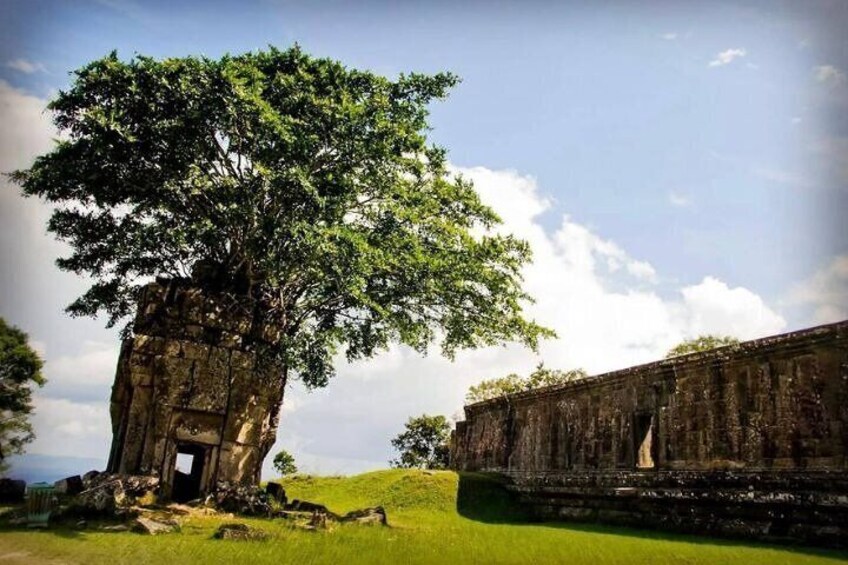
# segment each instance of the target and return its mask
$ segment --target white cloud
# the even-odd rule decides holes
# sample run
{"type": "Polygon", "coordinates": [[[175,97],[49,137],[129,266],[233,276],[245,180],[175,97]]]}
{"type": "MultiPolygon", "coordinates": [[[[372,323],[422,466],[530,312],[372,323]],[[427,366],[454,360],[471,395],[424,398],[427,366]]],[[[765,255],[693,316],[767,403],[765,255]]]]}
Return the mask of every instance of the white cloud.
{"type": "Polygon", "coordinates": [[[790,293],[790,304],[813,306],[813,312],[812,323],[819,324],[834,322],[848,319],[848,255],[841,255],[835,257],[829,264],[815,272],[810,278],[795,286],[790,293]]]}
{"type": "Polygon", "coordinates": [[[61,356],[55,359],[48,359],[43,368],[47,383],[41,392],[45,395],[56,398],[63,398],[79,401],[108,400],[108,391],[114,379],[119,351],[119,343],[103,343],[86,339],[77,354],[61,356]]]}
{"type": "Polygon", "coordinates": [[[797,116],[793,117],[792,116],[791,121],[792,125],[797,125],[801,123],[802,123],[803,119],[801,117],[797,116]]]}
{"type": "Polygon", "coordinates": [[[668,196],[668,200],[673,206],[680,207],[689,207],[692,203],[691,198],[686,195],[680,193],[675,191],[671,191],[668,196]]]}
{"type": "Polygon", "coordinates": [[[832,65],[821,65],[813,68],[814,77],[818,82],[832,86],[840,86],[845,84],[848,79],[843,71],[832,65]]]}
{"type": "MultiPolygon", "coordinates": [[[[63,308],[87,288],[86,279],[71,273],[60,272],[54,264],[56,257],[67,255],[68,247],[46,234],[46,225],[52,210],[51,205],[36,198],[21,197],[19,187],[12,184],[6,176],[0,176],[0,225],[4,229],[0,244],[0,314],[23,328],[34,337],[49,345],[48,351],[60,354],[75,350],[79,342],[69,336],[76,336],[80,327],[102,327],[102,322],[74,319],[61,315],[63,308]]],[[[44,110],[48,100],[37,97],[0,80],[0,174],[28,167],[36,156],[51,150],[58,133],[51,123],[50,114],[44,110]]]]}
{"type": "Polygon", "coordinates": [[[728,334],[741,339],[752,339],[771,333],[777,333],[786,326],[786,321],[778,314],[769,308],[759,296],[747,289],[741,287],[731,288],[725,283],[713,277],[707,276],[697,285],[682,288],[684,312],[682,321],[687,335],[692,336],[703,334],[728,334]]]}
{"type": "Polygon", "coordinates": [[[728,64],[735,60],[735,59],[744,57],[748,54],[746,50],[742,48],[731,48],[717,54],[715,58],[708,63],[708,66],[713,67],[723,66],[728,64]]]}
{"type": "Polygon", "coordinates": [[[62,398],[51,398],[38,395],[34,399],[34,413],[32,420],[36,433],[36,439],[27,449],[27,453],[46,455],[58,457],[80,457],[103,458],[107,456],[111,438],[111,428],[107,402],[76,402],[62,398]]]}
{"type": "Polygon", "coordinates": [[[640,279],[652,282],[657,282],[657,275],[655,269],[648,263],[644,261],[631,260],[627,264],[627,270],[630,274],[638,279],[640,279]]]}
{"type": "Polygon", "coordinates": [[[677,39],[679,35],[675,32],[668,32],[670,33],[665,33],[660,35],[661,38],[665,40],[672,41],[677,39]]]}
{"type": "Polygon", "coordinates": [[[49,149],[52,145],[52,139],[56,134],[48,116],[44,111],[46,100],[33,96],[13,87],[7,82],[0,78],[0,122],[3,126],[3,133],[0,137],[0,166],[4,172],[29,165],[35,156],[49,149]]]}
{"type": "Polygon", "coordinates": [[[538,301],[528,311],[541,322],[554,328],[561,339],[543,345],[543,357],[553,365],[565,368],[581,366],[593,372],[618,368],[660,357],[673,344],[688,336],[705,331],[733,333],[742,339],[777,333],[785,327],[785,321],[751,291],[740,287],[732,288],[712,277],[705,277],[700,284],[681,288],[671,297],[661,297],[652,286],[660,277],[649,263],[632,257],[617,243],[602,237],[565,215],[555,233],[546,232],[536,218],[551,206],[541,194],[532,178],[477,168],[465,170],[484,200],[506,219],[504,229],[529,241],[534,252],[534,262],[525,269],[525,287],[538,301]]]}
{"type": "Polygon", "coordinates": [[[45,67],[42,63],[30,61],[22,58],[18,58],[7,62],[5,66],[26,74],[32,74],[38,72],[47,72],[45,67]]]}

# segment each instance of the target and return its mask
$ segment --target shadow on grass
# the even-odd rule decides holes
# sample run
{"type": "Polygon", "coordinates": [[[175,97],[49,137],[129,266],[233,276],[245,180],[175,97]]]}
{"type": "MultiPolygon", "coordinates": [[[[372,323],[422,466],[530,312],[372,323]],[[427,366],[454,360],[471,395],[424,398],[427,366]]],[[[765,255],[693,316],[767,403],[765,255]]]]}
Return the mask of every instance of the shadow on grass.
{"type": "Polygon", "coordinates": [[[505,489],[507,479],[497,474],[474,472],[460,472],[457,499],[457,511],[462,517],[485,523],[533,526],[584,533],[602,536],[626,536],[648,540],[716,546],[770,549],[808,555],[848,560],[848,551],[797,545],[781,545],[750,540],[710,537],[700,535],[643,529],[621,526],[612,526],[595,523],[542,521],[534,518],[528,508],[520,503],[516,495],[505,489]]]}
{"type": "Polygon", "coordinates": [[[531,513],[520,504],[514,494],[504,488],[506,481],[502,476],[490,473],[472,472],[460,472],[457,496],[457,511],[462,516],[479,522],[502,524],[517,524],[534,522],[531,513]]]}
{"type": "Polygon", "coordinates": [[[122,523],[124,521],[103,519],[85,520],[86,524],[83,528],[77,525],[82,517],[71,517],[57,520],[52,517],[47,527],[30,527],[26,521],[26,507],[22,504],[0,508],[0,534],[11,533],[24,533],[47,534],[66,539],[84,540],[87,533],[108,532],[99,528],[103,526],[111,526],[122,523]]]}

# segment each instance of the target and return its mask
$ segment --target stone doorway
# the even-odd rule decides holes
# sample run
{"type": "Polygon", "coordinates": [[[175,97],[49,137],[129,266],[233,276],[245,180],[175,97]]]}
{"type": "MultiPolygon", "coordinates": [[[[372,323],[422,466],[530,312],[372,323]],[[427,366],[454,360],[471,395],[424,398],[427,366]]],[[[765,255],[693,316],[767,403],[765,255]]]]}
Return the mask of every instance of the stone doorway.
{"type": "Polygon", "coordinates": [[[207,450],[205,446],[197,444],[178,444],[174,466],[171,499],[176,502],[187,502],[199,498],[202,490],[202,482],[207,454],[207,450]]]}

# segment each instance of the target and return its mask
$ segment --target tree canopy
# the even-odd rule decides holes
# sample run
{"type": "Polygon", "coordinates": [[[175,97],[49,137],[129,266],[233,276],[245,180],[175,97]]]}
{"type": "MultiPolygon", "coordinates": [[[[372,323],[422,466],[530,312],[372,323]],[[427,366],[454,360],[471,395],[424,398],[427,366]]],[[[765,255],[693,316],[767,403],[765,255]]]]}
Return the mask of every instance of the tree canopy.
{"type": "Polygon", "coordinates": [[[297,473],[297,469],[294,457],[288,452],[284,450],[280,450],[273,458],[273,468],[282,476],[289,475],[297,473]]]}
{"type": "Polygon", "coordinates": [[[32,402],[32,385],[42,386],[45,381],[41,373],[42,361],[34,350],[29,346],[27,335],[16,327],[9,325],[0,317],[0,472],[4,472],[8,466],[6,459],[11,455],[22,453],[25,445],[35,438],[29,419],[33,409],[32,402]]]}
{"type": "Polygon", "coordinates": [[[683,341],[672,348],[666,353],[666,358],[670,358],[691,353],[707,351],[716,348],[740,343],[740,340],[731,336],[722,336],[709,334],[699,336],[695,338],[683,341]]]}
{"type": "Polygon", "coordinates": [[[525,391],[564,383],[585,378],[589,375],[582,369],[575,369],[566,371],[546,368],[541,362],[526,378],[514,373],[501,377],[485,380],[476,385],[471,386],[466,396],[466,403],[472,403],[525,391]]]}
{"type": "Polygon", "coordinates": [[[443,469],[449,465],[449,444],[451,427],[443,415],[430,416],[423,413],[420,417],[410,417],[405,426],[405,430],[391,441],[392,446],[400,453],[399,459],[389,461],[393,467],[402,468],[443,469]]]}
{"type": "Polygon", "coordinates": [[[29,169],[11,173],[25,195],[38,196],[56,206],[47,229],[71,246],[72,254],[57,261],[60,268],[93,278],[93,285],[67,308],[72,315],[107,314],[110,327],[132,314],[141,284],[156,277],[183,279],[202,288],[256,299],[283,335],[275,353],[309,386],[324,386],[333,374],[332,357],[342,347],[350,360],[369,356],[397,341],[423,352],[435,342],[449,358],[457,350],[517,340],[531,347],[552,332],[523,317],[521,308],[531,298],[521,290],[520,268],[531,258],[527,242],[492,232],[501,219],[481,201],[469,181],[450,172],[445,149],[428,143],[428,104],[444,97],[459,79],[450,73],[402,75],[394,80],[310,56],[296,46],[212,59],[201,57],[155,59],[141,55],[122,62],[115,52],[76,71],[70,89],[61,92],[48,106],[63,137],[52,151],[38,158],[29,169]]]}

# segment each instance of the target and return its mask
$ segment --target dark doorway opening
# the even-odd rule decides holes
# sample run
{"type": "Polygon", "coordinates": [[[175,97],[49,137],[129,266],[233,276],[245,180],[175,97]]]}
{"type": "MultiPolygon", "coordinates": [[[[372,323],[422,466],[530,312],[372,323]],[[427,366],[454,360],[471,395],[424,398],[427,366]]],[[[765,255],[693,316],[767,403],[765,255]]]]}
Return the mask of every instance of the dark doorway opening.
{"type": "Polygon", "coordinates": [[[655,467],[654,454],[654,419],[653,414],[647,413],[642,413],[634,415],[634,424],[633,429],[634,433],[635,463],[636,468],[643,469],[650,469],[655,467]]]}
{"type": "Polygon", "coordinates": [[[201,484],[205,462],[206,448],[200,445],[192,444],[183,444],[177,446],[177,454],[175,463],[173,485],[171,499],[176,502],[186,502],[200,498],[201,484]]]}

